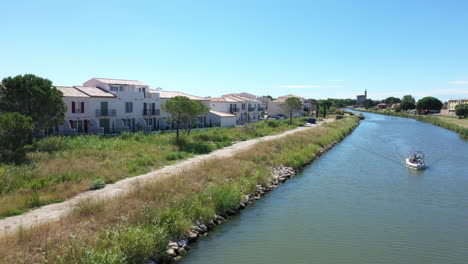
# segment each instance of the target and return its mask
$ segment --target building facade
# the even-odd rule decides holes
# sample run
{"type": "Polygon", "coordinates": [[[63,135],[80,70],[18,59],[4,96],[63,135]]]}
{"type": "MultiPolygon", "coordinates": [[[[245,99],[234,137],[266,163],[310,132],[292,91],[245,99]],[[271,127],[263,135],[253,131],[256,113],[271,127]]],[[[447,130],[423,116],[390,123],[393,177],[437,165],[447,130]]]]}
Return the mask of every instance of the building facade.
{"type": "Polygon", "coordinates": [[[449,100],[448,102],[447,109],[448,115],[455,115],[455,109],[457,105],[462,104],[468,104],[468,99],[456,99],[454,100],[449,100]]]}
{"type": "Polygon", "coordinates": [[[367,97],[367,90],[366,88],[364,95],[357,95],[356,100],[356,104],[359,106],[361,106],[363,103],[365,99],[366,101],[367,97]]]}
{"type": "Polygon", "coordinates": [[[260,120],[260,114],[263,110],[262,106],[262,102],[256,99],[252,98],[245,97],[238,94],[228,94],[221,97],[215,98],[210,98],[209,105],[211,109],[219,112],[226,113],[230,113],[236,116],[236,124],[242,124],[248,122],[255,122],[260,120]]]}

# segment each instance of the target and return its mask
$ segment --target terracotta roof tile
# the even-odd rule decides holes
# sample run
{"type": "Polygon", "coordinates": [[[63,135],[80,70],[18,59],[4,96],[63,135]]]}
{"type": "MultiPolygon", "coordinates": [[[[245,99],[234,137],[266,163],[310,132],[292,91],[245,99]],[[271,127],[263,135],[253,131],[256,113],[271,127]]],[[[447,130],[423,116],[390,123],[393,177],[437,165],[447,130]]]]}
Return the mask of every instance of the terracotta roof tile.
{"type": "Polygon", "coordinates": [[[107,84],[111,84],[126,85],[135,85],[144,86],[148,86],[148,85],[136,80],[126,80],[118,79],[100,78],[95,78],[95,79],[107,84]]]}
{"type": "Polygon", "coordinates": [[[90,97],[90,96],[77,89],[74,87],[60,86],[56,86],[57,89],[61,91],[64,97],[90,97]]]}
{"type": "Polygon", "coordinates": [[[117,97],[113,94],[109,92],[103,90],[97,87],[76,86],[73,87],[88,95],[91,97],[107,97],[114,98],[117,97]]]}
{"type": "Polygon", "coordinates": [[[177,96],[183,96],[187,97],[191,100],[206,101],[210,100],[207,98],[200,97],[191,95],[185,93],[174,91],[162,91],[152,90],[149,92],[154,93],[159,93],[159,97],[163,99],[168,99],[173,98],[177,96]]]}

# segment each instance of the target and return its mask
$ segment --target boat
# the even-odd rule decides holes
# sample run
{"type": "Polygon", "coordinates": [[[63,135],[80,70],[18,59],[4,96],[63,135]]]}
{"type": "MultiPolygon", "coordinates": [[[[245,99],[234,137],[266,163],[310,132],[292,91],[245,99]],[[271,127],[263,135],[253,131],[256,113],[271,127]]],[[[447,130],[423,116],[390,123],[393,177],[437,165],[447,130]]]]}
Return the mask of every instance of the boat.
{"type": "Polygon", "coordinates": [[[406,160],[406,164],[408,168],[417,169],[425,169],[424,154],[422,151],[409,151],[406,160]]]}

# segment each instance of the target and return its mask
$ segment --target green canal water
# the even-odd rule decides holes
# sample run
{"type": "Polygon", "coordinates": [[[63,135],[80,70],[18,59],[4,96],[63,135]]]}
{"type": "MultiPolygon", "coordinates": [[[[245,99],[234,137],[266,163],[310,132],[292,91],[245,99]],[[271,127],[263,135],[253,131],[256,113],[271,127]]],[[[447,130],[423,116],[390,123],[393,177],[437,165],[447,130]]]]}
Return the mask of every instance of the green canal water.
{"type": "Polygon", "coordinates": [[[341,143],[278,189],[271,192],[228,222],[218,227],[206,237],[199,240],[181,263],[187,264],[202,263],[263,263],[267,264],[278,263],[406,263],[468,263],[468,141],[464,141],[454,132],[415,120],[365,113],[366,118],[356,130],[341,143]],[[404,165],[404,157],[409,150],[421,150],[425,152],[428,168],[423,171],[409,170],[404,165]]]}

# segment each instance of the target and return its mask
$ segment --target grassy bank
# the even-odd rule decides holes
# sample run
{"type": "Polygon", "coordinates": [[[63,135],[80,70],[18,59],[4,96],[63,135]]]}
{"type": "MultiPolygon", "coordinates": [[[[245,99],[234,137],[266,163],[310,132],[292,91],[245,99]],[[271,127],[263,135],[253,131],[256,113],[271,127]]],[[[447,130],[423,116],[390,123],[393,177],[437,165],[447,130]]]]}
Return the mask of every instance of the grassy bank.
{"type": "Polygon", "coordinates": [[[368,110],[363,110],[359,109],[358,111],[370,112],[371,113],[408,118],[416,119],[417,120],[428,123],[448,129],[454,131],[460,135],[464,139],[468,139],[468,119],[460,119],[453,117],[444,116],[424,115],[418,115],[405,112],[382,111],[368,110]]]}
{"type": "Polygon", "coordinates": [[[358,123],[357,118],[347,118],[335,122],[287,136],[278,140],[261,143],[233,157],[209,161],[197,166],[182,174],[142,186],[137,185],[129,194],[106,202],[92,201],[82,203],[72,214],[58,222],[28,230],[21,231],[16,236],[0,239],[0,259],[5,263],[24,262],[65,263],[141,263],[150,256],[164,257],[168,240],[180,237],[187,232],[196,220],[207,221],[212,218],[215,213],[219,214],[229,209],[237,208],[243,195],[255,193],[257,183],[264,185],[270,181],[272,165],[285,165],[300,169],[304,163],[312,159],[324,147],[346,136],[358,123]]]}
{"type": "Polygon", "coordinates": [[[27,156],[27,162],[21,165],[9,164],[0,164],[0,217],[20,214],[31,208],[55,202],[59,202],[84,191],[102,188],[105,184],[114,182],[124,178],[139,175],[197,154],[203,154],[230,145],[234,142],[283,132],[305,123],[303,118],[297,118],[292,125],[288,125],[288,120],[279,121],[273,120],[267,120],[233,128],[218,128],[201,131],[192,131],[190,137],[186,136],[176,144],[173,133],[158,134],[126,133],[116,137],[110,137],[99,135],[90,135],[70,137],[47,137],[33,143],[27,156]]]}

